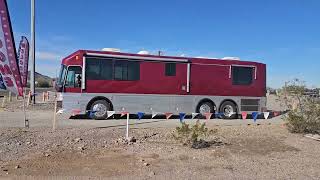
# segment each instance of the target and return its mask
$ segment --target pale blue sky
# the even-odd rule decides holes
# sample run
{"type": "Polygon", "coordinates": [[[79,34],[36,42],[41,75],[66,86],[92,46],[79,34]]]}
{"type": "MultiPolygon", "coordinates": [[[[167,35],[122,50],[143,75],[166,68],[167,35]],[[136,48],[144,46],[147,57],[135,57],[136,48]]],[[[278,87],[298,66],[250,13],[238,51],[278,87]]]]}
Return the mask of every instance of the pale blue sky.
{"type": "MultiPolygon", "coordinates": [[[[259,61],[267,64],[268,86],[279,87],[286,81],[296,77],[306,81],[309,86],[320,87],[319,69],[320,65],[320,0],[270,0],[266,1],[248,0],[202,0],[198,1],[184,0],[175,1],[171,0],[152,1],[148,0],[92,0],[88,1],[80,0],[36,0],[37,30],[37,59],[36,71],[54,77],[60,66],[61,58],[79,49],[88,49],[99,50],[105,47],[112,47],[119,48],[123,51],[135,53],[143,49],[153,52],[161,49],[167,55],[205,56],[212,57],[237,56],[242,59],[259,61]]],[[[8,0],[12,23],[17,43],[20,39],[19,35],[25,35],[30,38],[30,0],[8,0]]]]}

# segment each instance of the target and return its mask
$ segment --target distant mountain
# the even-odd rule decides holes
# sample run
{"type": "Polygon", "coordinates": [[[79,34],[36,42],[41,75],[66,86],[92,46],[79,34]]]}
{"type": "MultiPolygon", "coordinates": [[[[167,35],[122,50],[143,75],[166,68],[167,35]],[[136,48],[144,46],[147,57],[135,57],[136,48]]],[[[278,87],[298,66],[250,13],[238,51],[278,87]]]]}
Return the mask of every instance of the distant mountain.
{"type": "MultiPolygon", "coordinates": [[[[52,85],[53,78],[50,77],[39,73],[37,72],[35,72],[35,81],[38,82],[47,82],[50,84],[48,85],[52,85]]],[[[30,71],[28,71],[28,83],[30,80],[30,71]]]]}

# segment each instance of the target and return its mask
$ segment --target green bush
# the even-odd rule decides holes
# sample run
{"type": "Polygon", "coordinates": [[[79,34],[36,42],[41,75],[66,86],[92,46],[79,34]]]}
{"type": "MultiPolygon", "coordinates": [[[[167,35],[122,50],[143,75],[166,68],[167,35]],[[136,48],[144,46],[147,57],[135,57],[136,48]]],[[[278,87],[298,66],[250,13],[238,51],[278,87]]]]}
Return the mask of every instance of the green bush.
{"type": "Polygon", "coordinates": [[[303,82],[297,79],[286,83],[286,85],[281,89],[281,93],[279,94],[279,98],[283,104],[286,106],[289,111],[284,117],[285,122],[287,127],[290,132],[297,133],[320,133],[320,100],[316,98],[305,95],[306,88],[303,82]]]}
{"type": "Polygon", "coordinates": [[[38,81],[37,86],[42,88],[46,88],[50,87],[50,83],[47,81],[38,81]]]}
{"type": "Polygon", "coordinates": [[[217,130],[208,130],[205,123],[200,123],[200,121],[198,120],[195,125],[191,126],[188,124],[184,122],[182,123],[180,127],[176,127],[175,135],[174,133],[173,136],[176,140],[180,142],[184,145],[192,145],[198,142],[203,141],[201,138],[204,138],[208,136],[209,135],[216,133],[217,130]]]}

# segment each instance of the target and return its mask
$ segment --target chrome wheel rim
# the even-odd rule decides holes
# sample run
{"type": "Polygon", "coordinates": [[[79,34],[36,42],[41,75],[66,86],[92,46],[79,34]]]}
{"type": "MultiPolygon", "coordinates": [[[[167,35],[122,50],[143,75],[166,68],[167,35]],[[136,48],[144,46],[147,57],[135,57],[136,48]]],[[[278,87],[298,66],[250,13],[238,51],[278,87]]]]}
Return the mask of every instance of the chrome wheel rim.
{"type": "Polygon", "coordinates": [[[232,106],[231,105],[227,105],[223,108],[223,112],[224,116],[229,117],[230,117],[234,114],[234,110],[232,106]]]}
{"type": "Polygon", "coordinates": [[[202,104],[199,109],[199,111],[201,114],[206,113],[210,113],[211,109],[209,105],[207,104],[202,104]]]}
{"type": "Polygon", "coordinates": [[[94,105],[92,110],[94,111],[94,115],[98,117],[100,117],[104,116],[107,111],[107,107],[103,104],[99,104],[101,103],[97,104],[94,105]]]}

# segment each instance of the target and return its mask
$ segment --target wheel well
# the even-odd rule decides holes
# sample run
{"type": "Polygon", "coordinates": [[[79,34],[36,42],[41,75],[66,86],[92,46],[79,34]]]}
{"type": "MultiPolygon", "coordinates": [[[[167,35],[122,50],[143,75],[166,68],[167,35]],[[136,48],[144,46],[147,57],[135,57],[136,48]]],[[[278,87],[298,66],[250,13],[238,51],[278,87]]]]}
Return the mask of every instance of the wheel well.
{"type": "Polygon", "coordinates": [[[90,110],[91,106],[95,101],[100,100],[104,100],[108,102],[110,105],[112,111],[113,109],[113,105],[109,99],[103,96],[99,96],[95,97],[89,101],[89,103],[87,105],[86,110],[90,110]]]}
{"type": "Polygon", "coordinates": [[[195,113],[196,111],[198,114],[198,110],[201,104],[205,102],[208,102],[212,104],[214,108],[214,110],[216,110],[216,106],[215,103],[210,99],[207,98],[200,100],[196,107],[195,113]]]}
{"type": "Polygon", "coordinates": [[[226,102],[230,102],[234,104],[236,108],[236,112],[238,113],[239,109],[237,104],[234,100],[230,99],[226,99],[222,101],[219,107],[219,111],[220,111],[222,104],[226,102]]]}

